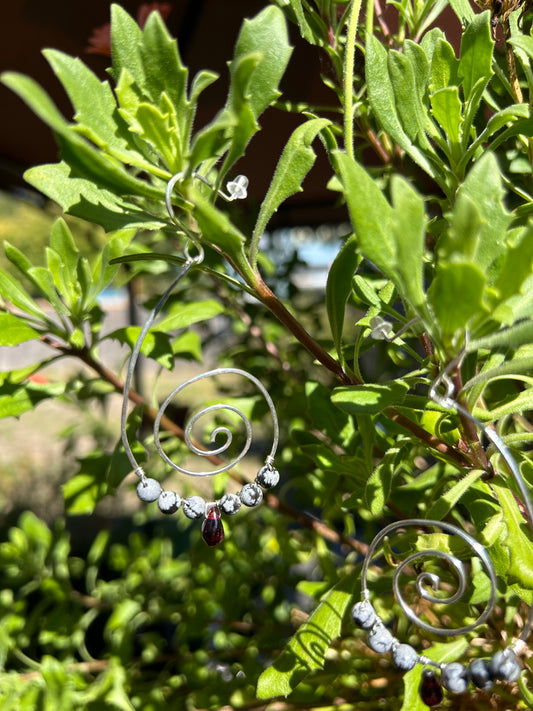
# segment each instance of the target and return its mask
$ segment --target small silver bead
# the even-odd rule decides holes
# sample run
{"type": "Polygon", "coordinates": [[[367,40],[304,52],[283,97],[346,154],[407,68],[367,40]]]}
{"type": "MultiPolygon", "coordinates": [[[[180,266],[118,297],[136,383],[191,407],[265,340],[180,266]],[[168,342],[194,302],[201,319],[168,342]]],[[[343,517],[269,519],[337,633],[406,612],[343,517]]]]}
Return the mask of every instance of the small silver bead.
{"type": "Polygon", "coordinates": [[[183,501],[183,511],[186,516],[191,519],[197,519],[205,516],[206,508],[206,502],[202,497],[198,496],[191,496],[183,501]]]}
{"type": "Polygon", "coordinates": [[[240,492],[239,496],[243,504],[248,507],[253,507],[261,503],[263,497],[263,493],[260,487],[257,484],[251,483],[245,485],[240,492]]]}
{"type": "Polygon", "coordinates": [[[162,490],[158,480],[151,478],[145,478],[137,485],[137,495],[142,501],[147,503],[156,501],[158,498],[162,490]]]}

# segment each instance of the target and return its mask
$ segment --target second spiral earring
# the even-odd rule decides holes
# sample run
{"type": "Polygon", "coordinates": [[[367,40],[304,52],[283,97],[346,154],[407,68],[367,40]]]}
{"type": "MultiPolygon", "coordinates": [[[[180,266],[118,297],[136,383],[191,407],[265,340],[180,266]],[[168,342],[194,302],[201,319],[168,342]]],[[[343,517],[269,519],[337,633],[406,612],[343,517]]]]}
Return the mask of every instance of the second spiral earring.
{"type": "MultiPolygon", "coordinates": [[[[212,471],[177,464],[165,451],[162,441],[162,432],[166,418],[165,413],[170,405],[186,388],[206,379],[228,377],[251,383],[264,399],[268,407],[272,439],[272,446],[253,482],[246,483],[236,493],[227,493],[218,499],[210,501],[198,494],[182,498],[177,492],[163,488],[157,479],[147,475],[136,459],[128,438],[127,425],[130,386],[143,343],[157,316],[180,281],[193,269],[202,263],[204,255],[201,245],[190,237],[185,247],[185,264],[150,313],[143,326],[131,354],[124,386],[121,419],[121,428],[123,445],[134,472],[140,478],[136,493],[143,502],[156,502],[160,511],[165,514],[172,514],[181,509],[186,517],[193,519],[203,519],[202,536],[207,545],[215,546],[225,538],[222,515],[234,515],[243,507],[255,507],[263,501],[264,491],[278,484],[279,474],[273,464],[279,441],[279,427],[275,406],[267,390],[257,378],[244,370],[233,368],[217,368],[189,379],[179,385],[164,399],[155,417],[153,430],[155,450],[166,465],[176,471],[191,477],[210,477],[230,470],[238,464],[249,451],[252,441],[252,427],[248,418],[242,410],[232,404],[216,403],[200,409],[192,415],[185,427],[182,438],[190,453],[216,463],[212,471]],[[233,455],[228,463],[221,463],[220,456],[228,453],[233,441],[232,431],[228,425],[216,424],[212,430],[209,445],[203,446],[194,438],[193,430],[210,415],[216,417],[224,412],[240,422],[245,429],[245,440],[238,453],[233,455]]],[[[247,180],[243,175],[228,183],[228,194],[218,191],[226,201],[245,197],[247,180]]],[[[172,190],[180,178],[180,173],[169,181],[166,192],[166,205],[170,218],[175,222],[171,199],[172,190]]],[[[206,178],[195,176],[205,182],[206,178]]]]}

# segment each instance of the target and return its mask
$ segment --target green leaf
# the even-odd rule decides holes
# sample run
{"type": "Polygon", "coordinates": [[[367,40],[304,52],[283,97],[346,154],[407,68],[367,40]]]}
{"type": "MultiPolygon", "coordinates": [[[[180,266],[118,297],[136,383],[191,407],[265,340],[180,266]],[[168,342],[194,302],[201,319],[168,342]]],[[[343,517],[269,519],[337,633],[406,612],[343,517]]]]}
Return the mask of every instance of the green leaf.
{"type": "Polygon", "coordinates": [[[482,349],[491,351],[495,349],[503,349],[505,353],[510,349],[515,349],[522,345],[532,343],[533,341],[533,320],[528,319],[520,322],[506,329],[503,329],[489,335],[468,341],[466,345],[466,349],[467,353],[475,352],[482,349]]]}
{"type": "Polygon", "coordinates": [[[254,117],[258,117],[267,107],[277,99],[280,94],[278,86],[287,66],[292,50],[289,42],[286,22],[282,11],[278,7],[268,6],[253,18],[244,20],[235,48],[234,59],[230,67],[230,73],[233,80],[233,62],[248,55],[259,53],[261,58],[254,71],[247,86],[247,92],[254,117]]]}
{"type": "Polygon", "coordinates": [[[473,263],[455,262],[439,264],[436,276],[428,290],[428,298],[441,331],[444,341],[449,345],[457,331],[466,329],[472,320],[489,311],[483,301],[483,297],[485,285],[485,276],[473,263]]]}
{"type": "Polygon", "coordinates": [[[430,123],[427,113],[427,100],[426,93],[429,74],[429,64],[422,49],[418,47],[415,55],[414,49],[416,45],[409,43],[411,57],[407,52],[401,53],[395,50],[390,50],[388,54],[388,68],[394,94],[397,113],[400,122],[409,139],[426,150],[430,150],[430,146],[426,137],[426,133],[430,127],[430,123]],[[413,54],[418,61],[413,61],[413,54]],[[420,61],[420,55],[424,61],[420,61]]]}
{"type": "Polygon", "coordinates": [[[457,75],[458,67],[458,61],[455,56],[453,48],[445,39],[439,38],[436,43],[431,61],[430,78],[430,89],[433,94],[441,89],[450,88],[455,85],[459,85],[459,79],[457,75]]]}
{"type": "Polygon", "coordinates": [[[143,62],[141,57],[142,31],[130,15],[119,4],[111,4],[111,39],[113,66],[110,72],[117,84],[123,69],[129,72],[140,89],[145,89],[146,83],[143,62]]]}
{"type": "Polygon", "coordinates": [[[377,517],[383,510],[386,504],[390,494],[399,448],[390,448],[383,457],[380,463],[376,466],[368,480],[365,489],[365,502],[372,516],[377,517]]]}
{"type": "Polygon", "coordinates": [[[450,86],[438,90],[431,95],[432,114],[433,114],[452,144],[460,144],[461,130],[463,120],[462,115],[462,104],[460,100],[457,86],[450,86]]]}
{"type": "Polygon", "coordinates": [[[510,563],[507,573],[510,583],[516,583],[529,590],[533,590],[533,545],[524,530],[526,523],[518,508],[516,500],[512,492],[506,485],[495,481],[494,486],[497,497],[503,512],[503,517],[507,530],[507,535],[505,539],[505,545],[509,548],[510,563]]]}
{"type": "Polygon", "coordinates": [[[150,198],[160,199],[164,196],[163,191],[153,187],[146,182],[133,176],[119,162],[95,147],[78,134],[75,128],[67,123],[44,90],[32,79],[23,75],[11,72],[2,75],[2,81],[10,88],[18,94],[34,113],[54,131],[64,160],[76,174],[72,177],[83,177],[92,181],[99,187],[119,194],[134,195],[150,198]]]}
{"type": "Polygon", "coordinates": [[[473,470],[462,478],[444,494],[441,495],[437,501],[433,503],[427,514],[427,518],[440,521],[453,509],[466,491],[479,479],[483,476],[484,470],[473,470]]]}
{"type": "Polygon", "coordinates": [[[257,686],[257,698],[266,699],[278,696],[288,696],[301,681],[312,671],[322,668],[326,654],[333,640],[340,634],[344,615],[353,597],[356,593],[359,571],[355,571],[342,579],[330,590],[307,620],[298,630],[278,659],[261,674],[257,686]]]}
{"type": "Polygon", "coordinates": [[[402,404],[409,387],[404,381],[397,380],[386,383],[349,386],[343,386],[335,389],[332,396],[332,402],[342,410],[350,414],[378,414],[388,407],[402,404]]]}
{"type": "Polygon", "coordinates": [[[73,177],[70,168],[64,161],[60,163],[37,166],[26,171],[24,177],[27,182],[59,204],[65,212],[102,226],[107,232],[127,227],[142,229],[160,229],[167,223],[144,211],[135,203],[119,196],[113,192],[97,187],[89,178],[73,177]]]}
{"type": "MultiPolygon", "coordinates": [[[[419,148],[413,144],[401,123],[396,106],[396,97],[389,71],[388,58],[388,52],[379,40],[372,35],[367,40],[366,50],[365,69],[370,105],[386,133],[429,175],[437,180],[440,178],[438,171],[419,148]]],[[[409,97],[405,96],[406,102],[409,97]]]]}
{"type": "Polygon", "coordinates": [[[35,408],[38,404],[44,400],[52,397],[56,397],[63,393],[65,389],[65,384],[61,383],[48,383],[42,384],[34,383],[30,381],[22,383],[13,383],[5,380],[0,387],[0,418],[11,417],[18,417],[22,414],[35,408]]]}
{"type": "MultiPolygon", "coordinates": [[[[166,368],[170,370],[174,364],[174,357],[170,341],[169,335],[157,329],[152,329],[146,334],[141,347],[141,353],[159,363],[166,368]]],[[[133,348],[141,331],[141,327],[130,326],[117,329],[106,335],[105,338],[116,340],[122,344],[133,348]]]]}
{"type": "Polygon", "coordinates": [[[57,77],[61,82],[69,97],[75,110],[75,119],[79,126],[78,131],[103,148],[115,147],[119,151],[127,155],[127,145],[125,140],[119,136],[117,121],[122,122],[116,111],[117,105],[108,81],[101,82],[95,74],[78,58],[74,58],[60,51],[46,48],[43,53],[57,77]]]}
{"type": "Polygon", "coordinates": [[[295,129],[285,147],[262,205],[253,231],[250,258],[252,266],[256,266],[259,241],[271,217],[286,199],[297,192],[302,191],[301,184],[316,160],[316,155],[311,145],[319,132],[331,123],[328,119],[311,119],[295,129]]]}
{"type": "Polygon", "coordinates": [[[491,33],[490,24],[490,13],[486,11],[474,16],[462,35],[458,71],[458,75],[461,79],[466,102],[471,98],[474,88],[480,79],[485,87],[493,75],[492,64],[492,58],[494,43],[491,33]]]}
{"type": "Polygon", "coordinates": [[[327,435],[334,442],[343,447],[348,446],[354,434],[353,420],[331,403],[331,393],[329,389],[320,383],[309,381],[305,385],[305,390],[307,401],[307,407],[311,421],[317,430],[327,435]]]}
{"type": "Polygon", "coordinates": [[[398,176],[393,176],[391,183],[391,194],[394,211],[392,223],[392,233],[396,248],[396,260],[395,268],[398,275],[398,287],[402,295],[416,312],[421,313],[425,300],[423,288],[423,264],[426,226],[427,222],[425,217],[424,202],[421,196],[412,188],[408,182],[398,176]]]}
{"type": "Polygon", "coordinates": [[[171,310],[171,313],[159,322],[156,327],[159,330],[167,332],[189,327],[193,324],[210,319],[223,313],[225,309],[219,302],[212,300],[206,300],[190,303],[180,304],[171,310]]]}
{"type": "Polygon", "coordinates": [[[0,268],[0,297],[23,311],[36,317],[39,319],[46,320],[46,315],[33,299],[27,293],[11,275],[0,268]]]}
{"type": "Polygon", "coordinates": [[[358,250],[358,245],[356,237],[351,237],[343,246],[337,255],[329,270],[326,289],[326,304],[329,322],[336,349],[340,360],[344,362],[342,338],[347,301],[352,291],[352,282],[355,272],[362,260],[358,250]]]}
{"type": "Polygon", "coordinates": [[[154,103],[160,102],[162,96],[168,96],[174,108],[180,131],[180,138],[182,142],[186,139],[187,116],[191,109],[187,97],[187,89],[188,71],[181,61],[176,42],[169,34],[165,24],[158,12],[151,12],[144,27],[141,48],[142,68],[145,79],[145,88],[154,103]]]}
{"type": "Polygon", "coordinates": [[[425,231],[426,223],[423,200],[409,185],[406,181],[398,176],[392,180],[391,187],[394,210],[388,203],[379,187],[359,164],[342,152],[334,152],[333,159],[341,178],[355,234],[362,253],[378,267],[382,273],[395,283],[401,295],[415,311],[422,309],[424,304],[422,277],[425,231]]]}
{"type": "Polygon", "coordinates": [[[0,346],[7,346],[11,347],[27,341],[35,339],[40,337],[40,333],[28,325],[23,319],[9,313],[0,313],[0,346]]]}

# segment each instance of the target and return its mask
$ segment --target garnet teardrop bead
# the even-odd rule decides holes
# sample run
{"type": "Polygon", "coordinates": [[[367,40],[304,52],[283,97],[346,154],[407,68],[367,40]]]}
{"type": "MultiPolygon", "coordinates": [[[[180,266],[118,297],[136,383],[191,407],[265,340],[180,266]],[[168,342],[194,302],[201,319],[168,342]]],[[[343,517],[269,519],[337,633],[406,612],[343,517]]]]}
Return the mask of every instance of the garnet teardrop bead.
{"type": "Polygon", "coordinates": [[[202,526],[202,537],[208,546],[214,546],[224,540],[224,529],[219,511],[213,506],[208,512],[202,526]]]}
{"type": "Polygon", "coordinates": [[[443,694],[441,686],[434,671],[430,669],[424,669],[422,672],[422,678],[420,688],[420,699],[428,706],[435,706],[442,702],[443,694]]]}

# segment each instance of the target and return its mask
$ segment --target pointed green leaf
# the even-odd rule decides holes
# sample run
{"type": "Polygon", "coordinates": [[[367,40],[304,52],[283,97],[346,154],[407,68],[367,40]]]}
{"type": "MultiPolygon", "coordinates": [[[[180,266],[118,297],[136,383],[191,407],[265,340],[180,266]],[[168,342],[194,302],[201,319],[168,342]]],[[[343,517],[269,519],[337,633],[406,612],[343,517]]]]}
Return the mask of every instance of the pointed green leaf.
{"type": "Polygon", "coordinates": [[[356,591],[359,571],[354,571],[341,580],[324,597],[316,609],[298,630],[287,647],[276,661],[261,674],[257,686],[257,698],[266,699],[278,696],[287,696],[311,671],[322,668],[326,653],[332,642],[341,632],[342,621],[346,611],[356,591]]]}
{"type": "Polygon", "coordinates": [[[460,144],[461,128],[463,120],[462,115],[462,104],[460,100],[457,86],[452,86],[437,90],[431,96],[431,100],[432,112],[438,122],[452,144],[460,144]]]}
{"type": "Polygon", "coordinates": [[[319,132],[331,123],[328,119],[311,119],[296,128],[292,134],[283,151],[267,193],[262,203],[253,233],[252,239],[251,262],[255,265],[259,241],[271,217],[288,197],[302,190],[302,182],[316,160],[316,155],[311,145],[319,132]]]}
{"type": "Polygon", "coordinates": [[[505,544],[508,548],[510,556],[510,563],[507,574],[511,583],[516,583],[529,590],[533,590],[533,545],[524,530],[526,523],[518,507],[515,497],[510,489],[505,485],[498,482],[495,487],[497,497],[503,512],[503,517],[507,530],[505,544]]]}
{"type": "Polygon", "coordinates": [[[350,414],[378,414],[388,407],[401,404],[406,396],[409,386],[401,380],[384,383],[376,383],[352,386],[336,387],[331,398],[333,403],[342,410],[350,414]]]}
{"type": "Polygon", "coordinates": [[[388,58],[388,52],[379,40],[372,35],[367,39],[365,66],[366,77],[370,104],[372,109],[386,133],[430,176],[439,179],[439,175],[436,169],[419,148],[414,145],[401,123],[396,106],[396,97],[389,71],[388,58]]]}
{"type": "Polygon", "coordinates": [[[108,81],[101,82],[98,78],[79,58],[75,58],[57,50],[45,49],[43,53],[68,95],[75,110],[75,120],[80,126],[79,131],[95,143],[104,148],[114,145],[121,150],[127,149],[125,141],[118,136],[116,101],[108,81]]]}
{"type": "MultiPolygon", "coordinates": [[[[152,329],[146,334],[141,347],[141,353],[146,356],[154,360],[167,369],[172,370],[174,363],[174,358],[169,335],[157,329],[152,329]]],[[[106,334],[105,338],[115,340],[124,345],[128,345],[131,350],[134,347],[141,331],[141,327],[130,326],[118,329],[106,334]]]]}
{"type": "Polygon", "coordinates": [[[251,54],[259,54],[261,57],[247,85],[247,92],[254,117],[258,117],[280,94],[278,86],[287,66],[292,50],[289,42],[286,22],[282,11],[278,7],[268,6],[252,19],[245,19],[238,37],[230,70],[232,81],[232,87],[229,94],[234,90],[233,81],[233,62],[251,54]]]}
{"type": "Polygon", "coordinates": [[[343,246],[337,255],[329,270],[326,289],[326,304],[329,322],[336,349],[340,360],[344,361],[342,342],[342,336],[347,302],[352,290],[352,282],[355,272],[361,261],[361,256],[358,250],[358,245],[356,237],[351,237],[343,246]]]}
{"type": "Polygon", "coordinates": [[[395,471],[396,460],[399,452],[399,448],[391,448],[386,453],[378,465],[374,469],[365,486],[365,501],[368,509],[373,517],[380,515],[388,500],[392,486],[392,482],[395,471]]]}
{"type": "Polygon", "coordinates": [[[25,312],[44,320],[46,319],[46,315],[38,305],[10,274],[0,268],[0,297],[25,312]]]}
{"type": "Polygon", "coordinates": [[[393,176],[391,183],[391,194],[394,213],[392,220],[392,233],[396,248],[395,267],[398,276],[396,280],[402,297],[406,299],[413,309],[419,313],[422,309],[425,301],[423,286],[423,263],[426,227],[427,223],[423,198],[412,188],[408,182],[398,176],[393,176]]]}
{"type": "Polygon", "coordinates": [[[475,15],[462,35],[458,73],[462,83],[466,102],[471,98],[474,88],[480,79],[485,87],[493,75],[492,64],[492,56],[494,44],[490,27],[490,13],[486,11],[478,15],[475,15]]]}
{"type": "Polygon", "coordinates": [[[458,61],[455,56],[453,48],[445,39],[441,38],[437,40],[431,61],[430,78],[430,90],[433,92],[459,84],[458,73],[458,61]]]}
{"type": "Polygon", "coordinates": [[[469,326],[471,319],[479,318],[480,314],[487,313],[489,309],[484,305],[483,297],[485,286],[485,277],[481,270],[472,264],[454,261],[454,262],[440,264],[436,276],[428,290],[428,298],[444,339],[447,344],[451,343],[456,332],[465,329],[469,326]]]}
{"type": "Polygon", "coordinates": [[[26,323],[23,319],[8,313],[0,313],[0,346],[15,346],[21,343],[41,337],[40,333],[26,323]]]}
{"type": "Polygon", "coordinates": [[[49,383],[39,384],[28,381],[21,383],[4,382],[0,387],[0,418],[11,417],[18,417],[25,412],[32,410],[41,402],[52,397],[57,397],[65,391],[65,383],[49,383]]]}
{"type": "Polygon", "coordinates": [[[67,163],[61,163],[38,166],[27,170],[24,175],[25,180],[60,205],[65,212],[102,226],[106,231],[111,231],[126,227],[142,229],[159,229],[166,226],[165,222],[144,211],[134,202],[118,196],[116,193],[98,187],[89,179],[78,177],[73,177],[67,163]]]}
{"type": "Polygon", "coordinates": [[[212,300],[205,300],[192,303],[179,304],[176,308],[172,309],[170,314],[163,319],[157,324],[156,328],[162,331],[169,332],[188,327],[196,323],[211,319],[219,315],[224,312],[224,308],[219,302],[212,300]]]}
{"type": "Polygon", "coordinates": [[[176,41],[171,37],[161,16],[158,12],[151,12],[144,27],[142,39],[141,54],[143,72],[146,82],[145,87],[153,102],[157,103],[163,95],[168,96],[175,110],[180,127],[181,139],[184,140],[187,115],[190,109],[187,93],[188,70],[183,64],[179,54],[176,41]]]}
{"type": "Polygon", "coordinates": [[[142,31],[130,15],[119,4],[111,4],[111,39],[113,66],[111,72],[116,84],[119,80],[122,70],[127,70],[131,75],[139,88],[144,90],[146,81],[141,55],[142,31]]]}

